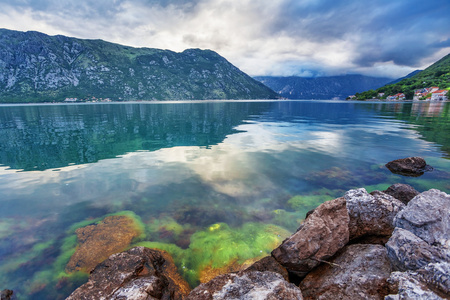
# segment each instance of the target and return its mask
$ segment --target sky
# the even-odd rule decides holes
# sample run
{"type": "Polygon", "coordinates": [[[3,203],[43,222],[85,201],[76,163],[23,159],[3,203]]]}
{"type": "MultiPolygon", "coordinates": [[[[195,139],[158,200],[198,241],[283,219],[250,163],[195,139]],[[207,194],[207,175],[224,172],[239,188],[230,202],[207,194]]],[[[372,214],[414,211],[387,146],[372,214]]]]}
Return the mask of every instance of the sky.
{"type": "Polygon", "coordinates": [[[0,28],[23,31],[35,30],[51,35],[60,34],[77,38],[100,39],[129,46],[167,49],[178,52],[191,48],[211,49],[217,52],[250,76],[268,75],[273,76],[325,76],[355,74],[395,78],[401,77],[417,69],[423,69],[450,53],[450,0],[191,0],[0,0],[0,28]]]}

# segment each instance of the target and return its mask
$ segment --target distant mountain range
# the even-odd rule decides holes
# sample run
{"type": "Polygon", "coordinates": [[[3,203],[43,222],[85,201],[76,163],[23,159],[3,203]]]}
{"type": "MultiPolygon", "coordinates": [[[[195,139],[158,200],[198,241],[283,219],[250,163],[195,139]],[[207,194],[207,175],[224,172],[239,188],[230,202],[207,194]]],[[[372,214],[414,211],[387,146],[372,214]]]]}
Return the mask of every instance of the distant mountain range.
{"type": "Polygon", "coordinates": [[[370,89],[376,89],[392,81],[392,78],[386,78],[372,77],[360,75],[345,75],[341,76],[322,77],[308,78],[294,76],[286,77],[260,76],[254,77],[257,80],[263,83],[278,93],[283,97],[290,99],[344,99],[350,95],[370,89]]]}
{"type": "Polygon", "coordinates": [[[60,36],[50,36],[37,32],[22,32],[0,29],[0,102],[38,102],[63,101],[67,98],[87,99],[96,98],[109,98],[113,100],[149,100],[222,99],[271,99],[280,98],[277,94],[261,83],[241,71],[215,52],[208,50],[191,49],[178,53],[166,50],[128,47],[99,40],[87,40],[60,36]]]}

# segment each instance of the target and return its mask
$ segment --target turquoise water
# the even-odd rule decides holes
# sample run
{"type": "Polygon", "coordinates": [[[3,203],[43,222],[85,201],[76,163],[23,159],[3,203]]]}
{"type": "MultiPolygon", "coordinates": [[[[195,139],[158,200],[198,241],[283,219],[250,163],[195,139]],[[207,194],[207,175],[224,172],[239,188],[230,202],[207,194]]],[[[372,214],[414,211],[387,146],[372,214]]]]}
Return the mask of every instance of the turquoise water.
{"type": "Polygon", "coordinates": [[[397,182],[410,184],[420,191],[437,188],[450,193],[450,103],[375,103],[312,101],[281,101],[277,102],[200,102],[0,106],[0,289],[13,288],[20,299],[62,299],[86,280],[86,275],[63,273],[75,241],[72,227],[80,221],[85,225],[117,212],[131,211],[145,228],[145,237],[135,240],[133,244],[157,245],[171,252],[183,276],[193,285],[198,284],[200,274],[199,267],[220,268],[229,263],[240,264],[249,259],[268,254],[284,236],[297,229],[306,212],[327,200],[342,196],[346,190],[358,187],[382,190],[397,182]],[[388,161],[408,156],[422,156],[436,169],[417,178],[404,177],[390,173],[384,166],[388,161]],[[209,262],[198,256],[209,257],[209,262]]]}

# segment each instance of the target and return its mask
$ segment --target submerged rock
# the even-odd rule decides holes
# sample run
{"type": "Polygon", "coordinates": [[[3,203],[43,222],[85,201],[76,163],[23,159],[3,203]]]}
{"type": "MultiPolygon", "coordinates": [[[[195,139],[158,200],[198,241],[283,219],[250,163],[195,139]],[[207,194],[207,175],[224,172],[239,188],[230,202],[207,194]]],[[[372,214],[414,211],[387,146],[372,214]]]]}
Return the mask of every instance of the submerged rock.
{"type": "Polygon", "coordinates": [[[272,252],[272,256],[289,271],[294,273],[302,278],[311,270],[325,260],[331,257],[348,243],[349,239],[349,217],[344,198],[338,198],[333,200],[326,202],[317,207],[311,215],[306,219],[297,232],[287,239],[277,248],[272,252]]]}
{"type": "Polygon", "coordinates": [[[191,300],[213,300],[247,299],[274,300],[278,299],[282,300],[286,299],[295,300],[303,300],[301,290],[296,286],[286,281],[279,273],[269,272],[249,271],[251,272],[243,272],[220,275],[208,282],[200,285],[191,292],[186,299],[191,300]]]}
{"type": "Polygon", "coordinates": [[[0,300],[8,300],[12,299],[13,293],[13,291],[11,290],[5,289],[0,292],[0,300]]]}
{"type": "Polygon", "coordinates": [[[385,247],[378,245],[358,245],[347,246],[341,251],[327,264],[322,264],[307,275],[300,285],[304,299],[383,299],[388,293],[387,277],[389,278],[391,271],[391,267],[385,247]]]}
{"type": "Polygon", "coordinates": [[[165,252],[153,249],[142,247],[136,247],[124,252],[112,255],[93,270],[89,277],[89,281],[73,292],[66,300],[99,299],[125,299],[144,300],[151,299],[180,300],[185,298],[190,290],[187,283],[181,278],[170,256],[165,252]]]}
{"type": "Polygon", "coordinates": [[[420,157],[409,157],[407,158],[399,159],[386,163],[386,167],[393,173],[405,176],[417,177],[423,175],[424,172],[433,170],[432,166],[427,165],[425,160],[420,157]]]}
{"type": "Polygon", "coordinates": [[[395,198],[401,201],[402,203],[406,204],[416,196],[420,193],[411,186],[407,184],[402,184],[398,183],[393,185],[392,185],[387,189],[383,192],[394,197],[395,198]]]}
{"type": "Polygon", "coordinates": [[[349,225],[350,239],[359,238],[363,236],[390,236],[394,228],[394,218],[399,211],[404,208],[404,204],[398,200],[391,196],[382,192],[376,191],[370,194],[363,188],[348,191],[344,196],[348,213],[350,218],[349,225]]]}
{"type": "Polygon", "coordinates": [[[75,232],[78,238],[79,246],[76,251],[72,256],[66,267],[66,272],[82,271],[87,272],[91,271],[94,267],[112,254],[123,251],[131,243],[132,239],[138,236],[142,233],[140,229],[132,218],[125,216],[108,216],[99,223],[94,225],[90,225],[76,230],[75,232]]]}

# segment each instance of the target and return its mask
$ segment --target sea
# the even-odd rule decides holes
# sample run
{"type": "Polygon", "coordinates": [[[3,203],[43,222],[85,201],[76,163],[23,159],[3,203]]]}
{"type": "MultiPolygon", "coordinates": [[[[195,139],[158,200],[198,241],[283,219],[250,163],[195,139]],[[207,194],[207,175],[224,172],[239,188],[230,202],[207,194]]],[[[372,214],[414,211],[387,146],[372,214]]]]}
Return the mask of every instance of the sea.
{"type": "Polygon", "coordinates": [[[324,202],[342,196],[350,189],[384,190],[394,183],[407,183],[420,192],[434,188],[450,193],[450,102],[379,102],[286,100],[268,101],[214,101],[0,105],[0,289],[12,289],[18,299],[63,299],[88,280],[88,272],[68,270],[67,264],[80,245],[76,232],[78,228],[99,224],[108,216],[125,216],[133,221],[140,233],[123,250],[139,245],[165,250],[171,254],[180,273],[192,287],[216,274],[243,267],[267,255],[300,226],[307,212],[324,202]],[[407,177],[391,173],[384,165],[390,160],[421,155],[434,170],[417,177],[407,177]]]}

